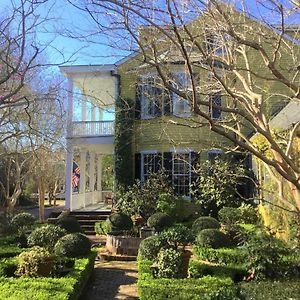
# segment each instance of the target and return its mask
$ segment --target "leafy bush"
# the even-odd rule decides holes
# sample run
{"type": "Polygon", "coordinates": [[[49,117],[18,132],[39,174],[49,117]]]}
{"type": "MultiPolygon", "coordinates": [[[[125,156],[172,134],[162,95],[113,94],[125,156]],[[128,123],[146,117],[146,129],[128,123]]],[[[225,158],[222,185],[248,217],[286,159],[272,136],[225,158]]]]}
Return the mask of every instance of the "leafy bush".
{"type": "Polygon", "coordinates": [[[72,233],[64,236],[60,239],[59,239],[54,248],[54,251],[57,256],[75,257],[87,255],[91,250],[91,241],[84,235],[80,233],[72,233]]]}
{"type": "Polygon", "coordinates": [[[194,238],[191,232],[188,228],[181,224],[177,224],[165,230],[160,234],[164,241],[165,240],[173,249],[178,249],[178,246],[181,245],[186,246],[186,245],[194,240],[194,238]]]}
{"type": "Polygon", "coordinates": [[[160,194],[166,193],[171,195],[173,192],[168,181],[168,179],[164,171],[159,171],[161,172],[154,173],[149,176],[148,180],[142,183],[140,181],[136,181],[129,189],[125,190],[120,189],[116,195],[117,202],[116,206],[118,210],[126,214],[131,216],[136,215],[140,215],[146,219],[157,211],[157,202],[160,194]]]}
{"type": "Polygon", "coordinates": [[[139,248],[138,255],[139,259],[146,260],[151,260],[155,259],[157,255],[161,248],[166,247],[167,245],[166,241],[161,238],[162,237],[158,235],[154,235],[149,237],[148,237],[141,241],[139,248]]]}
{"type": "Polygon", "coordinates": [[[246,283],[240,283],[240,299],[245,300],[272,300],[276,299],[285,300],[300,300],[300,283],[299,279],[292,279],[294,280],[272,281],[253,281],[246,283]]]}
{"type": "Polygon", "coordinates": [[[193,247],[193,253],[196,254],[197,258],[200,260],[208,261],[209,262],[219,264],[224,264],[226,265],[231,264],[235,264],[239,265],[241,264],[245,264],[247,259],[246,254],[244,249],[236,248],[222,248],[218,249],[199,247],[195,245],[193,247]]]}
{"type": "Polygon", "coordinates": [[[90,275],[94,268],[94,261],[97,254],[97,250],[93,250],[86,258],[75,259],[75,264],[71,271],[67,276],[59,278],[44,277],[30,278],[10,278],[0,277],[0,291],[1,299],[18,300],[24,300],[28,299],[35,300],[47,300],[51,299],[60,300],[66,299],[73,300],[78,299],[78,297],[82,292],[90,275]]]}
{"type": "Polygon", "coordinates": [[[51,255],[49,251],[44,248],[40,247],[33,247],[32,250],[24,252],[19,255],[17,271],[16,272],[17,276],[35,277],[44,276],[48,276],[52,270],[54,263],[53,257],[51,255]],[[50,264],[49,268],[45,265],[49,263],[48,260],[52,258],[52,263],[50,260],[50,264]]]}
{"type": "Polygon", "coordinates": [[[0,277],[2,276],[6,277],[10,277],[14,276],[15,272],[17,269],[17,258],[15,257],[11,258],[8,258],[0,259],[0,277]]]}
{"type": "Polygon", "coordinates": [[[217,265],[205,264],[201,262],[193,260],[190,260],[189,266],[189,270],[190,278],[200,278],[208,275],[216,277],[230,277],[234,282],[238,282],[243,280],[243,279],[247,277],[247,272],[245,267],[244,266],[232,265],[225,265],[227,266],[217,265]]]}
{"type": "Polygon", "coordinates": [[[170,299],[191,300],[201,299],[206,300],[235,300],[239,299],[236,294],[236,289],[231,278],[219,278],[207,276],[199,279],[192,278],[186,279],[168,279],[166,278],[154,279],[152,275],[151,266],[151,262],[147,261],[139,261],[138,265],[139,271],[138,287],[139,297],[142,300],[170,299]]]}
{"type": "Polygon", "coordinates": [[[35,223],[36,219],[32,214],[25,212],[23,212],[18,214],[13,217],[11,222],[14,227],[16,228],[19,233],[20,234],[21,234],[30,229],[31,229],[33,224],[35,223]]]}
{"type": "Polygon", "coordinates": [[[160,278],[177,278],[181,277],[182,265],[182,252],[179,251],[171,248],[166,248],[168,249],[161,249],[158,253],[157,257],[155,261],[155,267],[156,271],[155,273],[155,277],[160,278]]]}
{"type": "Polygon", "coordinates": [[[97,235],[105,235],[110,231],[110,227],[108,223],[109,222],[104,221],[100,221],[95,223],[95,231],[97,235]]]}
{"type": "Polygon", "coordinates": [[[218,248],[222,248],[227,247],[231,245],[230,241],[227,235],[217,229],[203,229],[197,236],[195,241],[196,245],[201,247],[218,248]]]}
{"type": "Polygon", "coordinates": [[[227,225],[232,225],[241,223],[252,224],[256,224],[258,221],[258,216],[257,209],[254,207],[248,204],[243,204],[239,207],[225,207],[221,208],[218,214],[220,222],[227,225]]]}
{"type": "Polygon", "coordinates": [[[262,228],[260,228],[249,233],[247,240],[242,247],[245,249],[247,258],[247,266],[249,270],[253,275],[254,278],[258,279],[271,278],[275,278],[280,276],[283,263],[283,256],[289,254],[289,249],[286,243],[276,238],[262,228]]]}
{"type": "Polygon", "coordinates": [[[70,216],[66,216],[62,218],[58,220],[59,221],[55,224],[57,225],[64,229],[69,233],[81,232],[82,231],[80,225],[78,221],[75,217],[70,216]]]}
{"type": "Polygon", "coordinates": [[[127,215],[123,213],[117,212],[119,213],[112,213],[108,218],[106,222],[107,222],[107,228],[109,232],[116,231],[128,231],[132,229],[133,225],[132,219],[127,215]]]}
{"type": "Polygon", "coordinates": [[[7,236],[0,236],[0,258],[4,258],[13,257],[20,254],[23,250],[17,246],[17,236],[15,235],[11,235],[7,236]]]}
{"type": "Polygon", "coordinates": [[[220,224],[215,218],[209,217],[198,217],[194,222],[192,226],[193,233],[196,235],[202,231],[204,229],[209,229],[211,228],[218,229],[220,228],[220,224]]]}
{"type": "Polygon", "coordinates": [[[147,221],[147,225],[151,228],[153,228],[158,232],[159,232],[165,228],[166,228],[172,225],[173,221],[173,220],[170,216],[166,214],[161,212],[157,212],[149,217],[147,221]]]}
{"type": "Polygon", "coordinates": [[[57,241],[67,233],[65,230],[60,227],[56,225],[44,225],[46,226],[39,227],[34,230],[28,237],[28,244],[31,246],[38,246],[45,247],[49,249],[53,249],[57,241]]]}

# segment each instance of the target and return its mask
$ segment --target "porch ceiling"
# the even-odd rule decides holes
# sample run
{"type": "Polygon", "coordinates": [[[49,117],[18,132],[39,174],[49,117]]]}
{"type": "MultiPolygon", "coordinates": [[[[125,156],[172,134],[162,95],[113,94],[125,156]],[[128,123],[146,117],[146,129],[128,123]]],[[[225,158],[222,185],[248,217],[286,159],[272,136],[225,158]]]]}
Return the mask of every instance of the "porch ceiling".
{"type": "Polygon", "coordinates": [[[79,88],[83,95],[88,98],[96,105],[102,108],[113,107],[115,103],[116,87],[116,78],[110,75],[106,75],[92,74],[83,74],[72,79],[75,87],[79,88]]]}
{"type": "Polygon", "coordinates": [[[94,152],[100,154],[113,154],[114,152],[114,145],[112,144],[101,144],[83,143],[79,143],[81,144],[76,144],[74,145],[76,148],[83,149],[94,152]]]}

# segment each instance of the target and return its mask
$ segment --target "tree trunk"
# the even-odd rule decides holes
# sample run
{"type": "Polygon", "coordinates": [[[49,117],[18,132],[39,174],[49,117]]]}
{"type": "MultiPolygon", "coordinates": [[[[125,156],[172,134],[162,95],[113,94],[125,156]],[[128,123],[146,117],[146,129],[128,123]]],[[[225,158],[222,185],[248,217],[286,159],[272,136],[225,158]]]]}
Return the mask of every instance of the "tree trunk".
{"type": "Polygon", "coordinates": [[[38,184],[39,202],[39,218],[40,222],[44,222],[45,220],[45,185],[43,177],[42,176],[39,180],[38,184]]]}

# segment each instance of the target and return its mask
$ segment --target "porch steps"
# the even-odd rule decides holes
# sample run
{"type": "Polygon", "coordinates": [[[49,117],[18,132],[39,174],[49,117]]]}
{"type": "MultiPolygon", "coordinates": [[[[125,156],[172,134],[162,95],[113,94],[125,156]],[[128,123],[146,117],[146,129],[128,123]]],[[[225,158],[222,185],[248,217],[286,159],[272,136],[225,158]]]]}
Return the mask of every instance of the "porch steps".
{"type": "Polygon", "coordinates": [[[81,226],[81,227],[86,235],[96,235],[94,227],[96,222],[103,220],[106,220],[109,215],[111,214],[111,210],[100,210],[98,211],[74,211],[70,212],[70,215],[76,218],[81,226]]]}

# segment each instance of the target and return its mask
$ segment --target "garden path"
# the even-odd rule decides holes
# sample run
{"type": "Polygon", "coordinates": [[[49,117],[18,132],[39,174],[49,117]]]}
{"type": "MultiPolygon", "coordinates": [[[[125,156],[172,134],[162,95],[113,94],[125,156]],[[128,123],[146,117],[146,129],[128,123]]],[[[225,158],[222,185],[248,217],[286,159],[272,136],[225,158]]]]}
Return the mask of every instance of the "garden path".
{"type": "Polygon", "coordinates": [[[104,262],[96,259],[94,273],[87,287],[85,292],[79,300],[101,300],[126,299],[131,300],[138,299],[137,286],[137,263],[134,261],[124,262],[116,261],[104,262]]]}

